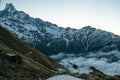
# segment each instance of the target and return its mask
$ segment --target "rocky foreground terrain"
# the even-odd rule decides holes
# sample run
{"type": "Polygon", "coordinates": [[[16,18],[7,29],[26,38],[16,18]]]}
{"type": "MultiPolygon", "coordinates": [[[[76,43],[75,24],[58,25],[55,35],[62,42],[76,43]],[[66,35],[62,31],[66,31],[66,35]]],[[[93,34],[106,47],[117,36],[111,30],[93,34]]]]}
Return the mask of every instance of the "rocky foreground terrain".
{"type": "Polygon", "coordinates": [[[68,73],[71,75],[85,80],[120,80],[120,75],[115,75],[113,76],[105,74],[101,71],[92,66],[93,67],[89,69],[93,71],[89,72],[89,74],[87,74],[81,73],[83,74],[77,73],[68,73]]]}
{"type": "Polygon", "coordinates": [[[22,41],[17,38],[14,36],[13,35],[13,34],[9,32],[5,29],[0,26],[0,80],[39,80],[39,78],[43,79],[47,79],[47,78],[52,76],[55,75],[59,68],[62,69],[64,69],[64,67],[52,59],[46,56],[42,53],[35,49],[29,46],[22,41]]]}

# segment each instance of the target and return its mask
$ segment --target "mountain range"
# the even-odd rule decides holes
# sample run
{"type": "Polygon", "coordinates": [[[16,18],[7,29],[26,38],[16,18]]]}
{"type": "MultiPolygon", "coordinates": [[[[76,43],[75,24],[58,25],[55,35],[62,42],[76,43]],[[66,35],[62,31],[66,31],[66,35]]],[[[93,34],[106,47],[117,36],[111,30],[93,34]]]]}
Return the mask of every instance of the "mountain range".
{"type": "Polygon", "coordinates": [[[108,52],[114,50],[120,50],[120,36],[114,34],[110,32],[94,28],[90,26],[86,26],[80,29],[75,29],[68,27],[66,28],[60,27],[55,24],[51,23],[47,21],[43,21],[42,19],[36,18],[31,17],[27,14],[25,12],[16,10],[14,6],[10,3],[5,5],[7,6],[1,11],[0,12],[0,25],[1,25],[5,28],[11,32],[20,39],[24,41],[24,42],[28,44],[47,55],[51,55],[61,53],[61,52],[66,53],[72,53],[77,54],[82,53],[95,52],[99,51],[108,52]]]}

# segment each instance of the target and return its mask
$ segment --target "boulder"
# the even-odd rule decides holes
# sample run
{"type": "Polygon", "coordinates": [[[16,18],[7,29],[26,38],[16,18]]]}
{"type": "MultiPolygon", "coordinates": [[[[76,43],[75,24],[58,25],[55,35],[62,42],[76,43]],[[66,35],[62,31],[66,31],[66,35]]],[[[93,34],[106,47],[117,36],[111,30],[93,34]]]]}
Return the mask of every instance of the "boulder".
{"type": "Polygon", "coordinates": [[[22,59],[21,56],[11,53],[8,53],[5,55],[7,60],[14,63],[21,64],[22,63],[22,59]]]}

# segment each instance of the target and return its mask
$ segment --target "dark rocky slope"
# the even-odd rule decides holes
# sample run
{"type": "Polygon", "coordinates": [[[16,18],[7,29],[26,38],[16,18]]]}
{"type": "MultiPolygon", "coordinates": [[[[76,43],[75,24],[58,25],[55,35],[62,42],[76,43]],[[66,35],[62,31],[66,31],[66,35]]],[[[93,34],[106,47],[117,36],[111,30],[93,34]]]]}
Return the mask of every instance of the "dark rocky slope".
{"type": "Polygon", "coordinates": [[[59,68],[63,68],[63,66],[62,66],[50,58],[46,56],[42,53],[31,47],[26,44],[25,43],[14,36],[9,32],[0,26],[0,80],[19,80],[17,79],[22,80],[38,80],[40,78],[45,79],[51,76],[56,74],[56,70],[57,72],[59,68]]]}

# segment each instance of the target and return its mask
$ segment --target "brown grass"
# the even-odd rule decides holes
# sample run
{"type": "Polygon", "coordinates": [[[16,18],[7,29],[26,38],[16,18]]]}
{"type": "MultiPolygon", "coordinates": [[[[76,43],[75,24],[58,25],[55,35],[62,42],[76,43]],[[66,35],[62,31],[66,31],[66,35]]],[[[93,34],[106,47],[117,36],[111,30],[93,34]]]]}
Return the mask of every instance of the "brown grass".
{"type": "Polygon", "coordinates": [[[42,79],[47,78],[55,74],[54,71],[56,71],[58,67],[59,68],[65,68],[59,64],[55,61],[43,54],[37,50],[26,44],[25,43],[14,36],[9,32],[0,26],[0,54],[11,53],[11,52],[20,56],[21,56],[22,60],[22,64],[18,64],[12,63],[11,62],[6,60],[2,61],[0,61],[0,80],[34,80],[34,79],[38,80],[39,77],[44,78],[42,79]],[[26,53],[29,53],[27,52],[32,52],[32,54],[26,55],[26,53]]]}

